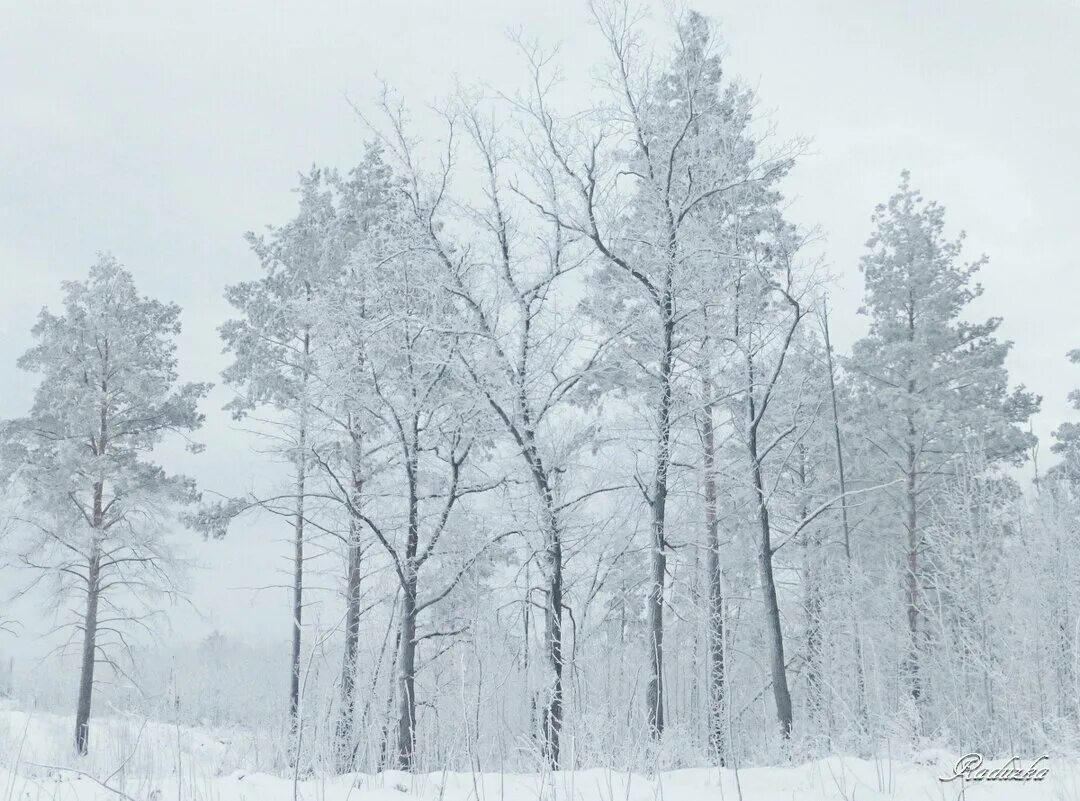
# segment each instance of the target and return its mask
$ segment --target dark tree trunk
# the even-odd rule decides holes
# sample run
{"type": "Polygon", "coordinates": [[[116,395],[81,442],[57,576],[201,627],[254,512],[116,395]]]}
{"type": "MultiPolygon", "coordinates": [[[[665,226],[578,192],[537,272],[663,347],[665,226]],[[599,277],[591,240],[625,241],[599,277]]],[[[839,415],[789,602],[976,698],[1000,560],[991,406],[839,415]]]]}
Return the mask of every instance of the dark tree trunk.
{"type": "Polygon", "coordinates": [[[400,631],[398,692],[399,696],[398,732],[396,753],[397,765],[402,770],[412,771],[416,764],[416,707],[415,686],[418,601],[418,564],[417,560],[420,532],[420,514],[418,486],[419,430],[419,415],[414,413],[410,421],[406,454],[406,474],[408,489],[408,528],[404,559],[398,564],[403,600],[400,631]]]}
{"type": "MultiPolygon", "coordinates": [[[[79,675],[79,699],[75,716],[75,748],[79,755],[90,749],[90,711],[94,694],[94,667],[97,662],[97,609],[102,590],[102,552],[96,535],[105,527],[105,486],[102,480],[94,483],[94,503],[92,515],[93,533],[89,562],[86,566],[86,610],[82,623],[82,664],[79,675]]],[[[106,441],[106,410],[103,406],[102,411],[97,452],[104,453],[106,441]]]]}
{"type": "Polygon", "coordinates": [[[551,767],[557,769],[560,761],[560,737],[562,725],[563,701],[562,610],[563,598],[562,549],[557,520],[552,512],[549,519],[545,555],[548,582],[545,611],[545,652],[549,674],[547,681],[547,695],[543,723],[546,756],[551,767]]]}
{"type": "Polygon", "coordinates": [[[304,332],[303,351],[305,359],[302,381],[301,403],[296,460],[296,501],[294,527],[294,549],[290,697],[290,718],[294,743],[299,731],[301,654],[302,634],[305,490],[306,470],[306,440],[307,432],[306,387],[308,378],[306,358],[310,355],[311,343],[310,332],[304,332]]]}
{"type": "Polygon", "coordinates": [[[661,306],[663,349],[660,360],[659,399],[657,414],[657,448],[655,472],[651,499],[652,523],[651,575],[647,603],[648,654],[649,676],[646,692],[646,712],[649,731],[653,739],[659,739],[663,733],[664,725],[663,598],[666,580],[667,541],[665,532],[670,452],[674,330],[674,302],[669,290],[661,306]]]}
{"type": "MultiPolygon", "coordinates": [[[[100,553],[95,540],[88,566],[87,583],[87,602],[83,625],[84,632],[78,700],[76,714],[75,737],[75,749],[77,753],[85,755],[88,751],[89,729],[96,658],[96,640],[100,591],[100,553]]],[[[95,488],[95,501],[100,506],[100,489],[95,488]]]]}
{"type": "Polygon", "coordinates": [[[769,516],[766,504],[760,467],[755,465],[752,471],[755,491],[758,495],[758,516],[760,531],[758,562],[765,609],[770,671],[778,721],[784,738],[790,735],[793,723],[793,713],[786,671],[783,637],[772,560],[769,516]]]}
{"type": "MultiPolygon", "coordinates": [[[[87,601],[83,624],[84,633],[74,742],[76,753],[83,754],[88,753],[89,729],[97,650],[96,641],[101,584],[100,578],[102,554],[98,537],[105,528],[105,517],[104,482],[100,479],[94,483],[91,522],[92,534],[91,547],[87,568],[87,601]]],[[[108,446],[108,404],[105,400],[100,407],[98,437],[94,447],[95,456],[104,456],[108,446]]],[[[103,398],[108,398],[108,385],[103,380],[101,388],[103,398]]]]}
{"type": "Polygon", "coordinates": [[[403,600],[400,637],[400,650],[398,683],[399,703],[397,744],[397,768],[411,772],[416,766],[416,704],[415,689],[416,655],[417,586],[414,572],[407,577],[403,592],[403,600]]]}
{"type": "Polygon", "coordinates": [[[299,435],[300,457],[297,461],[296,490],[296,503],[294,527],[294,550],[292,618],[291,669],[290,682],[290,715],[293,737],[295,738],[299,728],[302,627],[303,592],[304,532],[305,469],[304,451],[306,433],[302,425],[299,435]]]}
{"type": "Polygon", "coordinates": [[[544,517],[544,531],[543,574],[545,582],[545,640],[544,655],[545,661],[544,696],[541,725],[541,735],[544,754],[550,766],[557,769],[560,761],[560,742],[563,717],[563,659],[562,650],[563,566],[562,538],[554,491],[547,469],[535,441],[535,435],[530,427],[526,427],[521,436],[522,453],[529,467],[544,517]]]}
{"type": "Polygon", "coordinates": [[[758,555],[759,571],[765,611],[769,664],[775,704],[782,735],[786,738],[790,735],[793,723],[793,714],[789,686],[787,680],[783,636],[773,569],[773,553],[771,543],[771,527],[766,492],[763,479],[757,439],[757,414],[754,393],[754,371],[752,359],[748,359],[747,408],[749,421],[747,439],[752,485],[755,497],[759,527],[758,555]]]}

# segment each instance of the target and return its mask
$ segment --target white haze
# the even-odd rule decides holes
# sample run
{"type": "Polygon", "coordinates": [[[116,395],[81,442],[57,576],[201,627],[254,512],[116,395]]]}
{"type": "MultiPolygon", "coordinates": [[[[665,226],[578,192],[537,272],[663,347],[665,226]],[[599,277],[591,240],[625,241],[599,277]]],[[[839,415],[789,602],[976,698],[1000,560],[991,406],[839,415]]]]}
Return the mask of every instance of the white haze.
{"type": "MultiPolygon", "coordinates": [[[[218,381],[224,362],[215,328],[230,314],[221,294],[226,284],[256,276],[257,263],[242,239],[243,233],[290,217],[296,174],[316,163],[346,167],[359,156],[364,134],[347,101],[364,106],[384,77],[417,107],[484,76],[495,88],[515,90],[525,76],[507,31],[521,28],[544,43],[563,43],[560,58],[568,85],[584,86],[599,49],[583,3],[506,1],[366,3],[190,3],[135,7],[127,3],[30,3],[0,2],[0,372],[0,418],[24,414],[31,398],[31,378],[14,368],[40,306],[58,304],[60,280],[82,278],[98,250],[111,250],[149,296],[176,301],[184,308],[180,365],[186,379],[218,381]]],[[[1073,48],[1080,39],[1080,5],[1062,0],[869,3],[857,1],[732,3],[702,0],[694,7],[720,20],[728,48],[726,67],[757,87],[765,108],[776,108],[780,134],[811,136],[815,144],[785,186],[799,223],[821,225],[827,235],[837,344],[844,350],[862,331],[858,258],[870,229],[869,214],[892,192],[901,168],[909,168],[918,187],[947,206],[950,228],[969,230],[968,255],[991,257],[980,278],[987,291],[974,312],[1004,316],[1002,336],[1017,342],[1008,364],[1011,377],[1044,397],[1034,430],[1042,440],[1071,413],[1064,396],[1080,379],[1063,354],[1080,343],[1074,305],[1080,293],[1080,228],[1074,220],[1080,201],[1080,91],[1073,48]]],[[[191,538],[191,554],[207,567],[192,573],[193,607],[173,610],[173,628],[194,640],[215,629],[252,641],[283,640],[287,590],[252,591],[287,566],[286,523],[266,518],[239,526],[226,540],[201,546],[191,538]]],[[[193,474],[204,488],[236,493],[271,470],[221,409],[229,392],[218,387],[204,406],[208,422],[198,438],[213,445],[197,459],[169,452],[170,464],[193,474]]],[[[37,656],[48,644],[27,636],[2,640],[2,652],[37,656]]],[[[41,614],[35,602],[18,611],[24,617],[41,614]]]]}

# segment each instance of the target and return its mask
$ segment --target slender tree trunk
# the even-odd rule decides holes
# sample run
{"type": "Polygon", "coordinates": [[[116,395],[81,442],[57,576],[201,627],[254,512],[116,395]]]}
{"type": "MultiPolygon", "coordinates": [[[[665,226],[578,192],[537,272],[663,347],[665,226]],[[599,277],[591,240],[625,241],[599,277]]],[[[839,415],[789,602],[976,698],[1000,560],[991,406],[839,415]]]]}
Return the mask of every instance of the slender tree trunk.
{"type": "Polygon", "coordinates": [[[830,336],[829,332],[827,307],[823,307],[823,328],[829,381],[833,426],[835,453],[840,494],[841,515],[846,574],[848,600],[850,612],[854,654],[856,689],[856,700],[860,726],[864,732],[869,724],[869,719],[866,696],[861,634],[855,600],[855,570],[851,544],[851,532],[847,504],[847,487],[838,409],[838,401],[830,336]]]}
{"type": "Polygon", "coordinates": [[[823,606],[822,593],[816,563],[817,556],[816,551],[817,544],[811,536],[807,535],[804,541],[804,565],[803,569],[804,597],[807,619],[807,659],[806,668],[808,704],[815,716],[826,711],[822,680],[823,646],[821,615],[823,606]]]}
{"type": "Polygon", "coordinates": [[[310,355],[311,332],[304,332],[303,347],[305,360],[302,384],[296,463],[296,499],[294,529],[294,550],[290,697],[290,718],[294,743],[299,729],[299,703],[301,660],[303,592],[304,530],[305,486],[306,474],[307,398],[306,387],[308,378],[306,358],[310,355]]]}
{"type": "Polygon", "coordinates": [[[301,660],[303,593],[304,529],[305,473],[306,461],[304,455],[306,434],[305,427],[302,421],[299,436],[299,449],[300,455],[297,461],[296,486],[296,502],[294,528],[294,546],[292,624],[291,666],[290,685],[290,718],[294,741],[299,728],[299,704],[301,660]]]}
{"type": "Polygon", "coordinates": [[[702,411],[701,434],[703,449],[703,465],[706,541],[708,675],[707,686],[710,753],[720,766],[725,765],[725,696],[725,636],[723,587],[719,556],[719,542],[715,464],[715,425],[713,417],[712,382],[705,379],[705,401],[702,411]]]}
{"type": "Polygon", "coordinates": [[[414,571],[406,576],[406,583],[403,590],[398,688],[399,692],[399,703],[397,749],[397,765],[401,770],[414,771],[416,764],[416,705],[415,688],[416,654],[417,584],[414,569],[410,564],[407,569],[414,571]]]}
{"type": "MultiPolygon", "coordinates": [[[[815,719],[825,708],[822,680],[823,666],[821,613],[823,608],[823,597],[817,567],[817,539],[811,531],[804,531],[802,536],[803,566],[802,584],[804,595],[803,601],[806,614],[806,669],[808,706],[815,719]]],[[[806,448],[801,444],[795,448],[798,458],[796,475],[799,486],[799,498],[798,521],[800,526],[804,524],[809,514],[807,507],[807,493],[806,448]]]]}
{"type": "Polygon", "coordinates": [[[773,556],[771,542],[771,527],[766,494],[758,449],[756,415],[756,406],[754,396],[754,368],[752,358],[748,357],[748,374],[747,397],[748,424],[747,441],[753,490],[755,495],[759,528],[758,564],[764,604],[770,671],[777,715],[783,737],[787,738],[791,733],[793,722],[792,705],[786,671],[783,636],[773,569],[773,556]]]}
{"type": "Polygon", "coordinates": [[[792,730],[793,716],[790,692],[787,680],[783,638],[773,569],[769,515],[765,500],[764,489],[760,467],[756,463],[752,469],[752,475],[755,492],[758,496],[758,518],[760,529],[758,561],[761,584],[764,600],[769,656],[769,664],[777,716],[783,737],[788,737],[792,730]]]}
{"type": "Polygon", "coordinates": [[[917,487],[916,472],[916,459],[914,443],[914,422],[909,413],[909,438],[905,497],[906,505],[906,521],[905,525],[907,537],[906,570],[906,595],[909,648],[904,671],[909,682],[912,699],[918,703],[921,694],[921,684],[919,666],[919,639],[918,626],[919,622],[918,597],[919,590],[918,569],[917,487]]]}
{"type": "MultiPolygon", "coordinates": [[[[363,551],[361,539],[361,522],[354,514],[350,514],[347,553],[345,636],[341,682],[341,701],[336,733],[338,771],[346,772],[352,769],[356,742],[354,730],[358,691],[356,681],[360,617],[361,565],[363,551]]],[[[352,440],[351,489],[351,502],[353,509],[358,509],[362,501],[363,478],[359,461],[360,445],[355,421],[349,419],[352,440]]]]}
{"type": "MultiPolygon", "coordinates": [[[[95,538],[88,566],[87,583],[87,601],[83,627],[84,631],[78,701],[77,703],[75,733],[75,749],[77,753],[84,755],[88,752],[89,728],[96,659],[96,640],[100,591],[100,563],[101,555],[95,538]]],[[[95,488],[95,503],[100,506],[100,489],[95,488]]]]}
{"type": "Polygon", "coordinates": [[[397,764],[400,769],[412,771],[416,764],[416,708],[415,685],[416,659],[416,624],[418,612],[417,595],[418,590],[417,559],[420,531],[420,514],[418,489],[419,427],[419,415],[414,413],[410,421],[408,443],[405,449],[408,492],[408,528],[404,559],[400,564],[403,599],[400,636],[397,756],[397,764]]]}
{"type": "MultiPolygon", "coordinates": [[[[105,528],[105,517],[104,482],[100,479],[94,483],[91,519],[92,536],[90,553],[87,568],[87,602],[83,625],[84,633],[74,742],[76,753],[85,755],[88,751],[89,729],[96,660],[96,641],[101,584],[100,580],[102,555],[99,537],[105,528]]],[[[103,399],[99,411],[99,427],[97,441],[94,445],[95,456],[104,456],[108,447],[108,383],[103,380],[100,387],[103,399]]]]}
{"type": "Polygon", "coordinates": [[[530,671],[530,657],[531,627],[532,588],[530,572],[530,561],[525,562],[525,589],[523,601],[523,666],[522,670],[525,688],[525,696],[528,702],[528,731],[532,732],[534,737],[543,737],[543,727],[537,724],[537,699],[532,690],[530,671]]]}
{"type": "MultiPolygon", "coordinates": [[[[398,667],[400,660],[402,636],[402,627],[400,622],[396,628],[390,671],[392,678],[389,690],[387,694],[381,735],[379,764],[385,768],[392,768],[390,757],[391,729],[393,722],[393,704],[395,695],[394,688],[397,683],[398,667]]],[[[394,739],[395,761],[396,759],[396,732],[394,739]]]]}
{"type": "Polygon", "coordinates": [[[350,518],[346,591],[345,637],[341,681],[341,699],[336,733],[337,767],[340,772],[348,772],[353,768],[352,761],[355,745],[355,718],[357,687],[356,681],[359,633],[359,614],[361,583],[361,568],[362,550],[359,538],[359,521],[350,518]]]}
{"type": "MultiPolygon", "coordinates": [[[[907,424],[906,507],[906,532],[907,536],[906,573],[907,619],[909,634],[909,652],[906,658],[904,672],[908,678],[912,698],[918,707],[921,691],[918,627],[919,617],[918,603],[919,599],[918,549],[919,541],[917,511],[917,431],[915,423],[915,410],[918,400],[916,392],[917,386],[914,376],[914,367],[909,358],[908,371],[906,420],[907,424]]],[[[913,349],[916,337],[914,290],[909,287],[907,313],[907,336],[909,347],[913,349]]]]}
{"type": "Polygon", "coordinates": [[[660,363],[659,390],[659,401],[657,413],[657,455],[651,502],[652,530],[651,572],[647,608],[649,678],[646,690],[647,723],[652,737],[659,740],[664,729],[663,598],[666,580],[666,503],[668,491],[668,471],[670,458],[671,414],[673,370],[674,309],[672,296],[668,291],[661,307],[663,346],[660,363]]]}
{"type": "MultiPolygon", "coordinates": [[[[553,487],[541,454],[536,446],[535,437],[527,418],[522,438],[523,446],[522,453],[530,469],[544,517],[544,537],[543,574],[545,582],[545,646],[544,707],[542,712],[541,733],[545,757],[552,768],[558,769],[560,758],[560,738],[563,720],[563,660],[562,649],[563,557],[561,532],[553,487]]],[[[523,394],[521,400],[523,409],[525,399],[523,394]]]]}
{"type": "MultiPolygon", "coordinates": [[[[829,710],[824,698],[823,673],[823,642],[821,617],[824,604],[820,576],[818,570],[817,536],[807,530],[803,535],[803,578],[804,604],[807,618],[806,629],[806,671],[808,706],[814,718],[820,720],[819,716],[829,710]]],[[[806,485],[805,453],[800,453],[800,464],[799,477],[804,493],[806,485]]],[[[808,515],[804,496],[799,511],[799,524],[803,523],[808,515]]],[[[831,726],[827,726],[827,730],[831,738],[831,726]]]]}
{"type": "Polygon", "coordinates": [[[548,582],[545,611],[545,639],[547,666],[547,696],[543,722],[546,756],[551,767],[557,769],[560,761],[560,737],[562,725],[563,705],[562,609],[563,599],[562,553],[561,540],[556,517],[553,511],[549,515],[547,530],[545,557],[548,582]]]}

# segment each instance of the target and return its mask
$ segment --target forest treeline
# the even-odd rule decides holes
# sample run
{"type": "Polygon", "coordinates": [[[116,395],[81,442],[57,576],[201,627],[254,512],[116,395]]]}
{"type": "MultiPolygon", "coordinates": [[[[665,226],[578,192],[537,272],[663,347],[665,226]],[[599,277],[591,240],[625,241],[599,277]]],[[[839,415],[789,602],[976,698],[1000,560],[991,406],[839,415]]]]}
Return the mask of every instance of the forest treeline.
{"type": "Polygon", "coordinates": [[[386,91],[365,120],[370,142],[352,169],[313,168],[301,176],[294,218],[250,236],[252,277],[225,290],[235,315],[219,329],[230,364],[219,379],[235,391],[226,411],[252,431],[252,448],[288,476],[269,490],[224,499],[153,462],[154,446],[177,435],[195,452],[209,385],[180,382],[175,354],[181,309],[143,296],[117,260],[102,255],[84,281],[65,283],[63,310],[42,312],[20,366],[39,377],[30,413],[3,426],[7,569],[24,568],[70,603],[78,662],[75,749],[88,751],[93,694],[103,672],[134,707],[147,702],[139,681],[167,688],[173,713],[268,727],[283,763],[336,770],[431,769],[446,765],[734,764],[840,751],[867,755],[898,743],[1007,754],[1078,743],[1076,540],[1078,424],[1055,431],[1058,463],[1025,490],[1015,469],[1037,453],[1030,425],[1040,399],[1009,382],[999,318],[970,320],[980,266],[947,231],[943,207],[922,197],[905,171],[895,192],[874,211],[861,267],[867,333],[845,354],[833,349],[818,236],[789,219],[782,187],[804,144],[776,141],[750,89],[725,75],[713,25],[695,12],[675,18],[664,41],[648,41],[633,10],[618,3],[592,7],[605,56],[589,108],[562,107],[554,54],[522,42],[530,83],[514,96],[459,93],[444,103],[438,140],[417,137],[401,99],[386,91]],[[249,514],[292,541],[291,602],[280,663],[236,656],[218,639],[167,675],[131,640],[177,592],[173,535],[179,522],[213,540],[249,514]]]}

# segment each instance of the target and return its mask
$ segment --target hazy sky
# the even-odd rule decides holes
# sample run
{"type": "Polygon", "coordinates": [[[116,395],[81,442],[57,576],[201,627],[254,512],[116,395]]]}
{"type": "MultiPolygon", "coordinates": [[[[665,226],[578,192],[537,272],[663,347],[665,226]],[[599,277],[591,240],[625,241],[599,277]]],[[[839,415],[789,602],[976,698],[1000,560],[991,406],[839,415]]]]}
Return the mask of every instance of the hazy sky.
{"type": "MultiPolygon", "coordinates": [[[[33,384],[14,367],[40,306],[58,302],[60,280],[84,277],[98,250],[109,250],[133,272],[142,292],[183,306],[182,372],[191,379],[216,380],[224,363],[215,329],[228,315],[223,286],[257,275],[257,265],[242,239],[243,232],[289,218],[297,173],[315,162],[346,167],[359,157],[364,134],[346,100],[365,105],[382,76],[418,105],[436,100],[458,80],[512,90],[521,85],[521,62],[505,33],[517,28],[547,44],[562,43],[561,60],[567,80],[584,86],[602,51],[583,2],[570,0],[524,3],[507,0],[360,2],[55,3],[0,1],[0,418],[25,413],[33,384]]],[[[968,256],[989,255],[976,314],[1004,316],[1003,335],[1016,343],[1009,364],[1013,378],[1045,397],[1035,430],[1044,439],[1071,412],[1064,396],[1080,382],[1080,368],[1067,364],[1064,352],[1078,346],[1080,162],[1080,0],[731,1],[703,0],[693,7],[720,20],[728,51],[726,69],[755,86],[783,136],[806,135],[815,142],[787,185],[797,222],[822,225],[828,239],[838,344],[844,348],[861,332],[859,259],[873,206],[889,197],[905,167],[925,194],[945,204],[950,229],[968,231],[968,256]]],[[[200,634],[213,627],[250,637],[285,637],[285,590],[256,594],[244,588],[262,582],[286,554],[280,521],[249,523],[226,541],[193,548],[193,555],[211,567],[193,579],[200,626],[189,611],[177,617],[184,630],[200,634]]],[[[206,407],[208,452],[181,465],[210,488],[236,492],[261,462],[219,408],[229,396],[217,389],[206,407]]]]}

